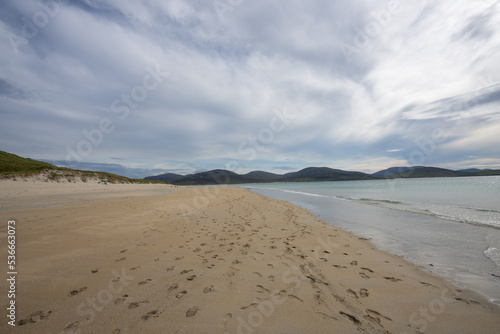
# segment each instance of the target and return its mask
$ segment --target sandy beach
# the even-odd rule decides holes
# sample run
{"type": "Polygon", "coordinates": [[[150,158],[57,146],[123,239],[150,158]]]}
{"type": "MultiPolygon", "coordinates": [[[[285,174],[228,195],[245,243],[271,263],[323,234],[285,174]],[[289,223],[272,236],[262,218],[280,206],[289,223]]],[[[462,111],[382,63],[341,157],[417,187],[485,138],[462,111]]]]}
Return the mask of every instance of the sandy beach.
{"type": "Polygon", "coordinates": [[[347,233],[286,202],[266,198],[237,187],[173,187],[166,185],[65,184],[16,181],[1,181],[0,186],[0,253],[4,258],[3,272],[7,279],[7,222],[15,219],[16,237],[15,327],[8,324],[9,281],[3,279],[0,285],[1,333],[341,333],[497,333],[500,326],[500,309],[471,291],[463,290],[399,258],[375,249],[370,241],[347,233]]]}

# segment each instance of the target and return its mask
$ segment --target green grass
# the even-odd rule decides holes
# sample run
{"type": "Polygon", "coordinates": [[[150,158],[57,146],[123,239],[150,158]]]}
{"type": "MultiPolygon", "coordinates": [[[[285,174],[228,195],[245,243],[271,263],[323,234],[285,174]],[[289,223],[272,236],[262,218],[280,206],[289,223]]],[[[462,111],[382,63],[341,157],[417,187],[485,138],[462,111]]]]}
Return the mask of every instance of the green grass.
{"type": "Polygon", "coordinates": [[[62,168],[55,166],[51,164],[27,158],[23,158],[16,155],[12,154],[2,151],[0,151],[0,174],[23,173],[27,173],[25,174],[40,172],[44,170],[61,170],[62,168]]]}
{"type": "Polygon", "coordinates": [[[114,183],[132,183],[149,184],[153,183],[158,184],[166,184],[162,181],[138,179],[132,179],[122,176],[105,172],[83,171],[60,167],[47,163],[27,158],[23,158],[13,154],[2,151],[0,151],[0,178],[14,179],[21,178],[25,178],[38,175],[47,172],[47,181],[58,182],[62,181],[73,182],[80,178],[84,183],[91,179],[97,179],[101,182],[114,183]]]}

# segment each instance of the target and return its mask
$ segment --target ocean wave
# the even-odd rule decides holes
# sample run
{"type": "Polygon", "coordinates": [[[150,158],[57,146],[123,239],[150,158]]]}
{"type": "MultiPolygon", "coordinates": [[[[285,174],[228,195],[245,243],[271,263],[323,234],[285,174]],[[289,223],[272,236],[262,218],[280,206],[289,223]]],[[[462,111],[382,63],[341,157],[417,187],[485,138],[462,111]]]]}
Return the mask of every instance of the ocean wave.
{"type": "Polygon", "coordinates": [[[421,203],[412,203],[387,199],[365,198],[367,197],[360,198],[336,195],[331,194],[327,195],[288,189],[284,189],[268,187],[255,187],[247,186],[246,188],[251,189],[268,190],[313,197],[327,198],[330,199],[355,202],[366,205],[372,205],[394,210],[430,216],[436,218],[478,226],[485,226],[500,229],[500,210],[442,205],[436,205],[421,203]]]}
{"type": "Polygon", "coordinates": [[[491,275],[496,276],[494,277],[500,278],[500,250],[495,247],[489,247],[488,249],[484,251],[484,255],[488,258],[493,261],[496,267],[491,273],[491,275]]]}
{"type": "Polygon", "coordinates": [[[433,205],[417,203],[409,203],[387,200],[363,199],[356,202],[373,205],[395,210],[424,215],[446,220],[478,226],[485,226],[500,229],[500,212],[496,210],[488,210],[475,208],[438,205],[433,205]],[[492,214],[496,217],[491,217],[492,214]]]}

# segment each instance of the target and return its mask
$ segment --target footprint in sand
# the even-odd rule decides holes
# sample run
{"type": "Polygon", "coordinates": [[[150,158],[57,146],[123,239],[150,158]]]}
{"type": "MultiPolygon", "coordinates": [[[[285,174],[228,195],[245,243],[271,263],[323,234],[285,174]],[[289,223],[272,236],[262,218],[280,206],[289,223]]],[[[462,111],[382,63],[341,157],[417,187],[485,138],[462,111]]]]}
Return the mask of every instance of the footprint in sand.
{"type": "Polygon", "coordinates": [[[338,265],[334,265],[332,266],[338,269],[345,269],[348,267],[344,266],[338,265]]]}
{"type": "Polygon", "coordinates": [[[358,296],[356,292],[351,289],[347,289],[347,293],[349,293],[349,294],[357,299],[358,299],[358,296]]]}
{"type": "Polygon", "coordinates": [[[148,279],[145,280],[138,283],[138,285],[143,285],[147,284],[152,281],[152,280],[148,278],[148,279]]]}
{"type": "Polygon", "coordinates": [[[275,277],[271,275],[269,277],[268,275],[268,280],[274,282],[275,277]]]}
{"type": "Polygon", "coordinates": [[[125,257],[123,257],[114,261],[117,262],[123,261],[127,258],[125,257]]]}
{"type": "Polygon", "coordinates": [[[141,266],[135,266],[137,267],[133,267],[129,269],[131,271],[141,268],[141,266]]]}
{"type": "Polygon", "coordinates": [[[339,311],[339,315],[340,314],[346,317],[356,325],[360,325],[361,323],[355,316],[342,311],[339,311]]]}
{"type": "Polygon", "coordinates": [[[429,283],[422,281],[420,281],[421,284],[427,286],[437,288],[437,287],[429,283]]]}
{"type": "Polygon", "coordinates": [[[168,291],[170,291],[174,290],[178,288],[178,284],[176,283],[172,284],[168,289],[168,291]]]}
{"type": "Polygon", "coordinates": [[[128,306],[129,309],[133,309],[139,307],[141,303],[142,304],[149,303],[149,300],[142,300],[144,301],[135,302],[131,302],[128,306]]]}
{"type": "Polygon", "coordinates": [[[360,296],[364,298],[368,297],[369,295],[368,290],[364,288],[360,289],[360,296]]]}
{"type": "Polygon", "coordinates": [[[37,311],[39,312],[32,313],[29,318],[25,319],[22,319],[18,321],[18,325],[21,326],[27,324],[35,323],[41,320],[47,319],[52,312],[53,311],[37,311]]]}
{"type": "Polygon", "coordinates": [[[170,266],[172,267],[169,267],[165,270],[168,272],[174,270],[175,266],[170,266]]]}
{"type": "Polygon", "coordinates": [[[176,294],[176,298],[180,299],[185,295],[187,294],[187,291],[185,290],[183,290],[181,291],[176,294]]]}
{"type": "Polygon", "coordinates": [[[188,269],[190,270],[183,270],[180,274],[180,275],[188,273],[194,270],[192,269],[188,269]]]}
{"type": "Polygon", "coordinates": [[[68,295],[69,296],[73,296],[77,295],[82,292],[86,290],[87,288],[88,287],[84,287],[82,288],[76,289],[69,292],[68,295]]]}
{"type": "Polygon", "coordinates": [[[78,328],[84,325],[84,322],[80,321],[76,321],[68,325],[64,328],[66,332],[67,331],[74,332],[74,329],[78,328]]]}
{"type": "Polygon", "coordinates": [[[259,304],[257,303],[251,303],[251,304],[244,306],[240,307],[240,309],[245,310],[253,306],[257,306],[259,304]]]}
{"type": "Polygon", "coordinates": [[[196,313],[201,309],[198,307],[193,307],[189,309],[188,309],[186,313],[186,317],[192,317],[196,315],[196,313]]]}
{"type": "Polygon", "coordinates": [[[141,317],[142,319],[146,321],[147,320],[152,317],[158,317],[161,312],[160,312],[156,309],[154,310],[153,310],[147,313],[141,317]]]}
{"type": "Polygon", "coordinates": [[[190,275],[192,276],[187,277],[187,278],[188,281],[192,281],[198,276],[194,275],[190,275]]]}
{"type": "Polygon", "coordinates": [[[369,268],[363,267],[360,268],[363,270],[365,270],[371,272],[369,273],[374,273],[374,271],[369,268]]]}
{"type": "Polygon", "coordinates": [[[479,305],[482,303],[473,300],[469,300],[460,298],[455,298],[455,300],[468,304],[472,304],[479,305]]]}
{"type": "Polygon", "coordinates": [[[364,279],[370,279],[370,277],[364,273],[362,272],[360,272],[359,275],[364,279]]]}
{"type": "Polygon", "coordinates": [[[209,293],[215,291],[213,287],[213,285],[212,285],[208,287],[205,287],[203,291],[205,293],[209,293]]]}
{"type": "Polygon", "coordinates": [[[290,294],[289,293],[288,297],[291,298],[295,299],[301,302],[302,302],[304,301],[300,298],[294,295],[290,294]]]}
{"type": "Polygon", "coordinates": [[[239,270],[231,267],[231,269],[226,272],[225,275],[229,277],[231,277],[235,276],[238,271],[239,270]]]}
{"type": "Polygon", "coordinates": [[[121,303],[125,301],[128,296],[127,294],[123,295],[122,297],[115,299],[114,304],[116,305],[121,303]]]}
{"type": "Polygon", "coordinates": [[[384,277],[385,279],[390,281],[395,282],[401,281],[403,280],[393,277],[384,277]]]}
{"type": "Polygon", "coordinates": [[[134,302],[130,303],[128,307],[129,309],[133,309],[139,307],[139,303],[137,302],[134,302]]]}
{"type": "Polygon", "coordinates": [[[99,271],[100,267],[98,268],[91,269],[92,274],[93,273],[97,273],[99,271]]]}
{"type": "Polygon", "coordinates": [[[256,288],[257,286],[257,292],[260,293],[268,292],[269,293],[270,291],[261,285],[257,285],[256,288]]]}
{"type": "Polygon", "coordinates": [[[383,315],[377,311],[369,309],[366,310],[367,316],[364,317],[367,318],[369,320],[375,321],[376,323],[381,324],[381,319],[379,318],[383,318],[387,320],[392,321],[392,319],[383,315]]]}
{"type": "Polygon", "coordinates": [[[212,269],[215,265],[213,264],[211,264],[207,266],[208,269],[212,269]]]}
{"type": "Polygon", "coordinates": [[[220,327],[224,327],[226,326],[228,321],[232,318],[232,314],[230,313],[225,314],[222,318],[219,324],[220,327]]]}
{"type": "Polygon", "coordinates": [[[353,262],[352,260],[350,264],[353,266],[355,266],[359,263],[358,262],[354,260],[353,262]]]}

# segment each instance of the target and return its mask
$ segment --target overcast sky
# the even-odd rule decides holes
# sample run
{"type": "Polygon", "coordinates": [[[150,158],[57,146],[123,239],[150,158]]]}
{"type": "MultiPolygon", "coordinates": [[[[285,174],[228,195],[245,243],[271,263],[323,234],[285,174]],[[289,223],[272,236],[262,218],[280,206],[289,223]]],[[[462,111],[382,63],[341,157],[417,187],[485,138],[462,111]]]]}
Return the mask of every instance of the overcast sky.
{"type": "Polygon", "coordinates": [[[500,168],[500,4],[496,1],[367,1],[286,0],[148,1],[98,0],[48,1],[27,1],[5,0],[0,2],[0,150],[31,158],[68,162],[76,168],[87,163],[110,164],[184,174],[198,170],[224,168],[241,173],[257,169],[283,173],[309,166],[320,166],[369,172],[400,165],[429,165],[455,169],[465,167],[500,168]]]}

